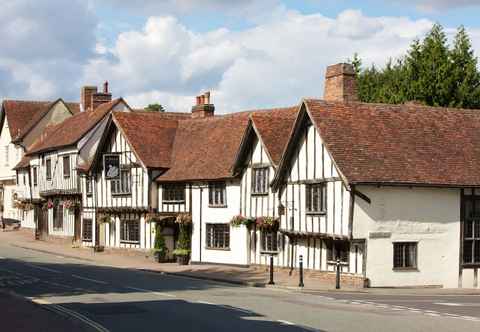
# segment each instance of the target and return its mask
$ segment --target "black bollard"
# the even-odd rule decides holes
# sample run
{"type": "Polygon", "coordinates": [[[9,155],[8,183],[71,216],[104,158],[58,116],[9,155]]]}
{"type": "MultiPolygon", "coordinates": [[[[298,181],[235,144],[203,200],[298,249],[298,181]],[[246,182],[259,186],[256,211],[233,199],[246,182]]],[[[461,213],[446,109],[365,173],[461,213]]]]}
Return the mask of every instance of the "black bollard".
{"type": "Polygon", "coordinates": [[[273,255],[271,255],[270,258],[270,279],[268,284],[270,285],[274,285],[275,284],[274,281],[274,273],[273,268],[274,270],[273,264],[274,266],[273,261],[274,263],[273,255]]]}
{"type": "Polygon", "coordinates": [[[299,287],[304,287],[303,274],[303,255],[300,255],[299,258],[299,264],[300,272],[299,276],[300,278],[299,283],[299,287]]]}
{"type": "Polygon", "coordinates": [[[341,259],[337,258],[336,265],[336,289],[340,289],[340,260],[341,259]]]}

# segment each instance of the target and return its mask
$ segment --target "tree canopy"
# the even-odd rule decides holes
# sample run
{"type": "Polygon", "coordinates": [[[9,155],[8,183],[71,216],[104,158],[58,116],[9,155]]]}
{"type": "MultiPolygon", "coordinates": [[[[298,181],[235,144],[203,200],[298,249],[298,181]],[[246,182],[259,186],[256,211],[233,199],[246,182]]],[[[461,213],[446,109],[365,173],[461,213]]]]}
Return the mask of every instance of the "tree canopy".
{"type": "Polygon", "coordinates": [[[389,59],[384,68],[380,69],[374,65],[363,69],[361,60],[356,53],[351,61],[357,74],[359,99],[364,102],[392,103],[396,104],[410,101],[414,101],[433,106],[472,108],[480,108],[480,73],[478,69],[477,62],[468,34],[463,26],[459,27],[453,41],[452,45],[448,44],[446,35],[441,25],[435,24],[423,40],[416,39],[411,44],[409,49],[405,55],[394,61],[389,59]]]}
{"type": "Polygon", "coordinates": [[[163,106],[162,105],[158,103],[153,103],[155,104],[149,104],[147,107],[143,108],[147,111],[158,112],[165,112],[165,110],[163,106]]]}

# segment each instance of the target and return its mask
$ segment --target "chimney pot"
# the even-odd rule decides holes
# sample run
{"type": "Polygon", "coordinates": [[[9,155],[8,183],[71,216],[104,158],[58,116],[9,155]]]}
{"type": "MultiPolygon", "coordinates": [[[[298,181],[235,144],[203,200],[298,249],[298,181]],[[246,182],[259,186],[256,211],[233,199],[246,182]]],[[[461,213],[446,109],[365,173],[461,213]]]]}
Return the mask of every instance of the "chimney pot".
{"type": "Polygon", "coordinates": [[[326,70],[325,81],[324,100],[329,101],[355,102],[358,101],[358,92],[355,72],[353,67],[351,64],[343,63],[328,66],[326,70]]]}
{"type": "Polygon", "coordinates": [[[215,108],[213,104],[210,104],[210,92],[205,92],[204,94],[196,97],[196,105],[192,107],[192,118],[203,118],[210,117],[214,116],[214,110],[215,108]]]}
{"type": "Polygon", "coordinates": [[[104,84],[103,88],[103,92],[104,94],[108,94],[108,85],[109,85],[108,81],[105,81],[104,84]]]}

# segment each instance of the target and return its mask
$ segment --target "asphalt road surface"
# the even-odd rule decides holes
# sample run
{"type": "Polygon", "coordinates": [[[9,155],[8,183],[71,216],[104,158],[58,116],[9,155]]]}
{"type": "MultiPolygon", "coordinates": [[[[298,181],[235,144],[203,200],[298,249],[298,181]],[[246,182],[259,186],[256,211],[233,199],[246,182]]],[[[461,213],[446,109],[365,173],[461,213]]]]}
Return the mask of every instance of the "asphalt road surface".
{"type": "Polygon", "coordinates": [[[100,265],[87,261],[23,249],[0,243],[0,290],[11,292],[35,302],[42,307],[49,309],[52,315],[58,314],[69,318],[87,329],[97,331],[282,331],[480,331],[480,297],[471,295],[445,296],[415,296],[379,295],[356,293],[304,293],[281,290],[244,287],[214,282],[100,265]]]}

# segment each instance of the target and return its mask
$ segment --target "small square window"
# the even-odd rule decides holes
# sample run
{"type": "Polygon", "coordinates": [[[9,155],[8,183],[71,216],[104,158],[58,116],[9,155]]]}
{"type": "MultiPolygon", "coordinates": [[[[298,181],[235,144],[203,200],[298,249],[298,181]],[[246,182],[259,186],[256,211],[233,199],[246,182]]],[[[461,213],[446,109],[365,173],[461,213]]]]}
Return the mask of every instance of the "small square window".
{"type": "Polygon", "coordinates": [[[394,269],[400,269],[398,270],[407,269],[417,269],[417,242],[398,242],[393,244],[393,265],[394,269]]]}
{"type": "Polygon", "coordinates": [[[215,182],[209,184],[209,205],[212,206],[216,207],[220,206],[221,207],[226,206],[226,186],[225,182],[215,182]]]}
{"type": "Polygon", "coordinates": [[[326,213],[326,187],[327,189],[326,183],[317,183],[315,184],[310,184],[306,185],[306,209],[308,213],[326,213]]]}

